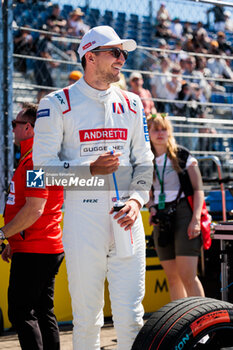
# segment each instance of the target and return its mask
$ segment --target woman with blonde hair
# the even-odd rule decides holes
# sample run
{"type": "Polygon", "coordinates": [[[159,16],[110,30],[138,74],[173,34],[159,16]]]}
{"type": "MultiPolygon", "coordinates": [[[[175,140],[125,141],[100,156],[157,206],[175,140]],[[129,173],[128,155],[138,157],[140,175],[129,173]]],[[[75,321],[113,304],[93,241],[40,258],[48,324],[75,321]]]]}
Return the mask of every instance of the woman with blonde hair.
{"type": "Polygon", "coordinates": [[[158,114],[148,117],[148,126],[152,150],[155,156],[154,167],[154,179],[149,202],[147,206],[150,212],[150,225],[154,224],[153,236],[157,253],[168,279],[170,295],[172,300],[190,296],[204,296],[204,291],[200,281],[197,276],[197,266],[202,244],[200,225],[201,212],[204,198],[204,194],[202,190],[202,181],[197,161],[189,152],[187,149],[177,145],[173,135],[173,130],[172,125],[168,118],[163,114],[158,114]],[[184,186],[189,185],[193,193],[193,211],[190,207],[184,193],[184,186]],[[185,181],[181,181],[183,173],[187,173],[185,181]]]}

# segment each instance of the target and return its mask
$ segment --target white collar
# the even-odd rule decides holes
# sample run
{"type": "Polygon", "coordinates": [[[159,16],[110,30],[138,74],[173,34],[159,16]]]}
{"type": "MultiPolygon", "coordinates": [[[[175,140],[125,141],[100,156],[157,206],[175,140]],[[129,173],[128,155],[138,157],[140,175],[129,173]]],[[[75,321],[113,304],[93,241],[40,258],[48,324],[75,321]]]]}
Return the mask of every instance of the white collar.
{"type": "Polygon", "coordinates": [[[97,100],[102,103],[107,101],[112,92],[112,87],[106,90],[99,90],[95,89],[86,83],[86,82],[83,77],[78,81],[76,86],[80,89],[81,92],[90,98],[97,100]]]}

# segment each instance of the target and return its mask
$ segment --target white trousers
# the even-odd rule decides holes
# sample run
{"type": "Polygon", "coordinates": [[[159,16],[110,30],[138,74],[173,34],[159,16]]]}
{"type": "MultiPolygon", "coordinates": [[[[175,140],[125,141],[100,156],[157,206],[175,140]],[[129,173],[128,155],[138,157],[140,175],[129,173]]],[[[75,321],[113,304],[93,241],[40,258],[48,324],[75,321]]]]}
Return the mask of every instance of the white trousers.
{"type": "Polygon", "coordinates": [[[63,239],[70,292],[72,301],[73,321],[74,326],[73,333],[73,350],[100,350],[100,329],[103,325],[104,287],[105,278],[108,278],[111,304],[114,324],[117,334],[118,350],[130,350],[135,338],[143,324],[144,309],[141,303],[145,293],[145,238],[141,215],[137,219],[132,230],[135,247],[135,254],[129,258],[118,258],[115,253],[114,241],[108,206],[104,198],[99,198],[97,203],[83,203],[83,200],[77,201],[69,201],[66,205],[64,221],[63,239]]]}

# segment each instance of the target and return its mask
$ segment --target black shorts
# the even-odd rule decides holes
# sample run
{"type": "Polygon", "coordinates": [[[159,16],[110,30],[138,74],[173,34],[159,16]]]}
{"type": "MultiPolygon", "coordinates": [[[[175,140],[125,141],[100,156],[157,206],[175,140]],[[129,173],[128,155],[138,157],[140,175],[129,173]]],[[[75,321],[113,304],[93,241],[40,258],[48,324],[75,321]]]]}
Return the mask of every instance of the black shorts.
{"type": "Polygon", "coordinates": [[[160,247],[158,244],[158,240],[159,230],[158,226],[154,226],[153,235],[154,240],[156,249],[158,256],[161,261],[166,260],[170,260],[175,259],[176,256],[199,256],[202,244],[202,239],[201,235],[200,235],[193,239],[189,240],[187,232],[188,227],[190,222],[192,218],[192,212],[185,198],[181,198],[177,206],[174,239],[172,243],[169,244],[165,247],[160,247]]]}

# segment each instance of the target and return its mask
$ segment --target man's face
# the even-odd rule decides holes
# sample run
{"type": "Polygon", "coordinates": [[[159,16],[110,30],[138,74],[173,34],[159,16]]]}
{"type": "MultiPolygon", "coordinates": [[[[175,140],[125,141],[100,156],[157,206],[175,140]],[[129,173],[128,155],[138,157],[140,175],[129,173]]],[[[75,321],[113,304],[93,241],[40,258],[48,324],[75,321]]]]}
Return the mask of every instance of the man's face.
{"type": "MultiPolygon", "coordinates": [[[[96,79],[101,81],[107,84],[108,85],[112,83],[116,82],[120,80],[120,71],[123,66],[125,62],[125,59],[122,53],[121,54],[119,58],[114,57],[114,53],[110,51],[105,51],[107,52],[100,52],[96,55],[95,56],[95,69],[96,79]]],[[[122,45],[116,45],[114,46],[109,46],[99,47],[104,49],[116,47],[122,49],[122,45]]]]}
{"type": "Polygon", "coordinates": [[[132,89],[137,89],[142,87],[143,85],[143,79],[139,78],[135,78],[137,77],[133,78],[130,82],[132,89]]]}
{"type": "Polygon", "coordinates": [[[194,86],[193,89],[193,93],[195,98],[198,99],[199,99],[201,94],[202,90],[199,86],[194,86]]]}
{"type": "Polygon", "coordinates": [[[26,140],[28,137],[27,132],[28,128],[30,125],[22,116],[24,112],[24,110],[23,110],[19,112],[15,120],[16,122],[14,128],[13,126],[14,139],[14,143],[18,146],[19,146],[21,141],[26,140]],[[16,123],[19,122],[25,122],[25,124],[21,123],[16,123]]]}
{"type": "Polygon", "coordinates": [[[186,61],[186,69],[189,71],[193,71],[195,68],[195,64],[196,66],[195,61],[195,59],[191,58],[188,58],[186,61]]]}
{"type": "Polygon", "coordinates": [[[220,42],[224,42],[225,40],[224,36],[218,36],[217,40],[220,42]]]}
{"type": "Polygon", "coordinates": [[[161,63],[161,67],[162,71],[164,71],[168,70],[169,66],[169,65],[168,61],[164,60],[162,60],[161,63]]]}
{"type": "Polygon", "coordinates": [[[200,69],[204,69],[206,66],[206,58],[205,57],[201,57],[201,59],[199,61],[199,67],[200,69]]]}
{"type": "Polygon", "coordinates": [[[53,15],[57,17],[59,16],[61,11],[59,7],[55,7],[54,9],[53,7],[53,15]]]}
{"type": "Polygon", "coordinates": [[[189,86],[188,86],[184,88],[183,91],[185,95],[190,95],[190,91],[191,93],[190,88],[189,86]]]}

